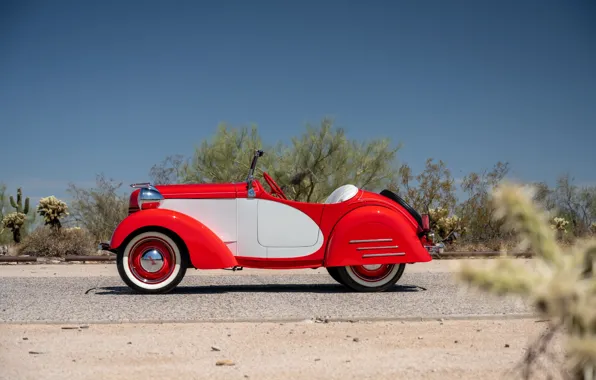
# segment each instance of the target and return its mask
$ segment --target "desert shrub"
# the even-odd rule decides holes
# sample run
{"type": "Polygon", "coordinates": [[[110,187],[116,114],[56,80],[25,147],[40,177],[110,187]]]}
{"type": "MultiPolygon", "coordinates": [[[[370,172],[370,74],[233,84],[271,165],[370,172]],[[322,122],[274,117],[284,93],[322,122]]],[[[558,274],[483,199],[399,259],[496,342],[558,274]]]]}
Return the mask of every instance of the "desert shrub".
{"type": "Polygon", "coordinates": [[[54,196],[50,196],[41,199],[37,207],[37,211],[44,219],[44,224],[54,229],[61,229],[61,224],[60,219],[65,217],[69,215],[68,210],[66,203],[58,199],[54,196]]]}
{"type": "Polygon", "coordinates": [[[462,264],[460,278],[466,282],[485,290],[499,294],[518,294],[528,298],[537,311],[549,320],[551,331],[542,337],[536,348],[528,351],[524,363],[524,372],[528,374],[537,357],[542,354],[554,335],[553,331],[561,330],[567,334],[567,346],[571,365],[569,373],[572,379],[583,380],[596,378],[596,276],[594,276],[594,261],[596,257],[596,239],[587,240],[568,247],[562,247],[556,242],[555,230],[550,227],[547,214],[532,202],[532,193],[525,188],[510,184],[503,184],[497,188],[492,197],[495,208],[494,219],[502,221],[505,228],[516,232],[522,246],[529,246],[537,256],[530,266],[520,265],[519,261],[508,259],[493,260],[484,268],[470,264],[462,264]]]}
{"type": "Polygon", "coordinates": [[[74,222],[87,230],[94,238],[96,243],[109,240],[114,230],[117,226],[128,214],[128,195],[117,193],[123,183],[118,183],[111,179],[106,178],[103,174],[97,176],[96,181],[97,187],[90,189],[80,188],[71,183],[67,191],[71,194],[73,199],[70,203],[70,213],[74,222]]]}
{"type": "Polygon", "coordinates": [[[89,233],[86,229],[76,227],[72,228],[67,228],[55,229],[48,226],[41,226],[31,232],[28,236],[24,238],[19,247],[19,253],[27,255],[46,257],[63,257],[67,255],[93,255],[96,251],[96,247],[93,235],[89,233]]]}

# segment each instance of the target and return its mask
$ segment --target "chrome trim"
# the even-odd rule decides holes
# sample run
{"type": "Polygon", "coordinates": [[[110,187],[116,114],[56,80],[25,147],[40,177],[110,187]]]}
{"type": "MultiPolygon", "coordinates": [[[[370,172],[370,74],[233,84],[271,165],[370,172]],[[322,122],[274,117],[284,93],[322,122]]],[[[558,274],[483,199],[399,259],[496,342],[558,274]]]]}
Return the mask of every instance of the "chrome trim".
{"type": "Polygon", "coordinates": [[[143,203],[148,202],[160,202],[164,200],[164,198],[157,188],[156,188],[148,182],[143,183],[136,183],[129,185],[133,188],[138,188],[140,189],[139,193],[137,197],[137,203],[140,211],[142,208],[143,203]]]}
{"type": "Polygon", "coordinates": [[[398,248],[397,244],[393,246],[379,246],[365,247],[361,247],[355,248],[359,251],[364,250],[368,250],[385,249],[389,249],[398,248]]]}
{"type": "Polygon", "coordinates": [[[390,242],[394,239],[388,238],[381,238],[379,239],[371,239],[357,240],[353,240],[349,241],[349,244],[368,243],[371,242],[390,242]]]}
{"type": "Polygon", "coordinates": [[[365,254],[361,257],[364,258],[369,258],[384,257],[401,256],[405,256],[405,254],[404,252],[401,252],[397,253],[388,253],[370,254],[365,254]]]}
{"type": "Polygon", "coordinates": [[[445,244],[441,243],[436,243],[438,244],[428,246],[424,246],[429,253],[432,254],[443,253],[445,246],[445,244]]]}
{"type": "Polygon", "coordinates": [[[138,199],[140,201],[160,201],[164,199],[163,195],[156,189],[152,187],[143,187],[140,191],[138,199]]]}
{"type": "Polygon", "coordinates": [[[152,187],[151,183],[149,182],[146,182],[142,183],[134,183],[130,185],[130,187],[135,188],[141,188],[148,187],[152,187]]]}
{"type": "Polygon", "coordinates": [[[143,254],[140,260],[141,267],[146,271],[150,273],[154,273],[158,271],[163,267],[164,263],[162,254],[156,249],[151,249],[143,254]]]}

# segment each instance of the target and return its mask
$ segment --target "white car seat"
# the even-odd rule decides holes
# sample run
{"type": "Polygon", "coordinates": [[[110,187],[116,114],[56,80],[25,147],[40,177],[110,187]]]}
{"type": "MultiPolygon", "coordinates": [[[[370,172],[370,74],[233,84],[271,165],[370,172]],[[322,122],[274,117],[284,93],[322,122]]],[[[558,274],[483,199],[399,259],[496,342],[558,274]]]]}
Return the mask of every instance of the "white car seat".
{"type": "Polygon", "coordinates": [[[337,203],[343,202],[348,200],[355,196],[359,191],[358,187],[351,184],[347,184],[342,186],[341,186],[334,190],[327,198],[324,203],[326,204],[337,203]]]}

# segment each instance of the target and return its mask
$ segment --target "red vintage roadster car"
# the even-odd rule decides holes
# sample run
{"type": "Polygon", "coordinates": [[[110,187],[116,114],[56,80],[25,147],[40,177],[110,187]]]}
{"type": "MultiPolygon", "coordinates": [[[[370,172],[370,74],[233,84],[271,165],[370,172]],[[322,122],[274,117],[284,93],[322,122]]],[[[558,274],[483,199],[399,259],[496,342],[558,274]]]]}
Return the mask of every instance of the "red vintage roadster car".
{"type": "Polygon", "coordinates": [[[395,284],[403,274],[406,264],[431,261],[431,245],[428,215],[421,215],[396,194],[388,190],[376,193],[348,184],[335,189],[323,203],[312,203],[289,200],[279,186],[267,173],[262,173],[270,192],[254,177],[257,160],[264,153],[258,149],[254,155],[246,181],[237,183],[181,184],[154,186],[148,183],[130,185],[135,188],[130,197],[129,214],[116,228],[109,242],[100,244],[101,248],[117,254],[117,267],[122,280],[131,288],[142,293],[165,293],[176,287],[183,278],[188,268],[201,269],[240,269],[245,268],[288,269],[325,267],[333,279],[354,291],[385,291],[395,284]]]}

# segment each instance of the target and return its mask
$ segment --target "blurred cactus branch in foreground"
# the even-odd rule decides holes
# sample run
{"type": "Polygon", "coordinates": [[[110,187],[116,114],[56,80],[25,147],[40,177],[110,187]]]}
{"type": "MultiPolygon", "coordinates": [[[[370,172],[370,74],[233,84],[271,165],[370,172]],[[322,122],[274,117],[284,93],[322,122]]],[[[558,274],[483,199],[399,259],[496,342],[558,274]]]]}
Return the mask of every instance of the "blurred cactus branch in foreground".
{"type": "MultiPolygon", "coordinates": [[[[492,194],[492,200],[495,207],[494,218],[503,221],[503,227],[513,231],[519,239],[523,248],[530,248],[537,256],[527,265],[504,257],[482,267],[472,264],[462,264],[458,275],[460,279],[481,289],[498,294],[517,294],[528,298],[539,313],[551,321],[551,326],[555,331],[560,326],[567,335],[567,345],[569,360],[570,378],[576,380],[596,380],[596,278],[593,274],[593,267],[596,256],[596,239],[582,240],[572,246],[564,249],[558,245],[555,230],[551,227],[547,214],[533,203],[534,193],[532,188],[503,182],[492,194]]],[[[553,334],[552,332],[544,335],[534,348],[544,351],[553,334]]],[[[527,352],[525,363],[528,367],[539,352],[527,352]]],[[[528,377],[530,372],[527,367],[525,372],[528,377]]]]}

